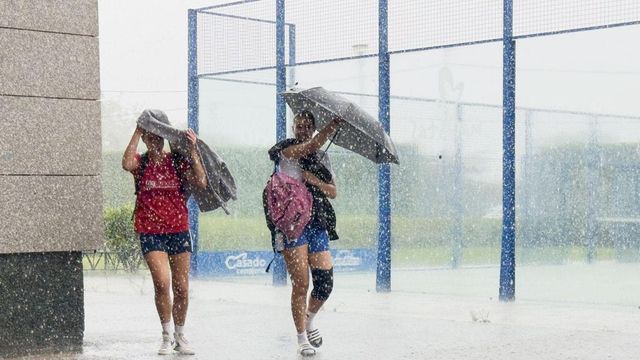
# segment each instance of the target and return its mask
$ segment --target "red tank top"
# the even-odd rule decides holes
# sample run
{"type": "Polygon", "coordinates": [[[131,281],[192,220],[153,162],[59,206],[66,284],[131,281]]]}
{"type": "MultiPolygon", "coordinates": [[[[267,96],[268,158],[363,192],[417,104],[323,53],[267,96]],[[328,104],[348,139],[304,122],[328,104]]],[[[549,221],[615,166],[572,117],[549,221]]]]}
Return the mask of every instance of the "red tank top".
{"type": "MultiPolygon", "coordinates": [[[[165,153],[162,163],[156,163],[150,159],[140,180],[135,213],[135,221],[134,228],[137,233],[152,234],[168,234],[188,231],[189,227],[186,200],[180,190],[180,181],[172,162],[172,157],[170,153],[165,153]]],[[[178,171],[188,171],[189,165],[185,162],[178,165],[178,171]]],[[[140,164],[141,155],[137,154],[137,158],[140,164]]]]}

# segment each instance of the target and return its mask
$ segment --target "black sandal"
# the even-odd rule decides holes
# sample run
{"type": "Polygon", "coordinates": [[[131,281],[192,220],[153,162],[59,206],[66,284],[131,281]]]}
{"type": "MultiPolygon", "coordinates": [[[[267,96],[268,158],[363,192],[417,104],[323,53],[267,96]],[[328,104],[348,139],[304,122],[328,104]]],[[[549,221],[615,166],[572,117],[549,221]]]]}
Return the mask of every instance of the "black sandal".
{"type": "Polygon", "coordinates": [[[323,339],[318,329],[313,329],[315,330],[307,330],[307,335],[309,342],[313,347],[318,348],[323,345],[323,339]]]}

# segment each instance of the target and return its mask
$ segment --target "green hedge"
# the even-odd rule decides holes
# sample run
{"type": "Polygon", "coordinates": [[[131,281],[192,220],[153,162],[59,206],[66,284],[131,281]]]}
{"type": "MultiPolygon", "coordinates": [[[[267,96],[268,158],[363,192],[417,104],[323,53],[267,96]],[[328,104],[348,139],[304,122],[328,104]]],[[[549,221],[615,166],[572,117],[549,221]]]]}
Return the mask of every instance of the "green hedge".
{"type": "Polygon", "coordinates": [[[125,270],[132,272],[137,271],[143,261],[139,241],[135,232],[134,233],[132,218],[133,206],[129,205],[116,208],[108,208],[104,210],[104,217],[106,246],[107,250],[116,256],[118,261],[123,265],[125,270]]]}
{"type": "MultiPolygon", "coordinates": [[[[598,217],[634,217],[630,209],[636,209],[635,197],[621,193],[620,189],[633,189],[637,176],[619,176],[617,164],[637,165],[634,145],[600,146],[599,152],[603,161],[598,168],[597,176],[601,181],[595,192],[587,186],[588,176],[585,146],[568,146],[542,150],[533,156],[527,181],[519,181],[518,198],[528,182],[529,218],[524,218],[521,202],[518,209],[518,245],[522,247],[521,260],[536,262],[545,259],[553,263],[584,256],[577,249],[584,249],[587,237],[589,206],[595,201],[598,217]]],[[[392,166],[392,238],[394,250],[409,249],[405,257],[430,256],[419,249],[431,249],[436,259],[446,258],[452,235],[453,166],[445,160],[430,159],[405,146],[398,146],[402,166],[392,166]]],[[[230,217],[219,211],[201,215],[201,250],[252,249],[270,249],[270,242],[262,209],[261,192],[274,166],[267,158],[266,147],[226,147],[216,149],[226,161],[237,182],[239,200],[229,203],[230,217]]],[[[331,154],[338,185],[338,198],[333,202],[337,215],[340,240],[333,244],[337,247],[375,247],[377,240],[377,165],[355,155],[339,151],[331,154]]],[[[464,233],[464,257],[493,258],[501,240],[501,220],[484,217],[501,204],[501,186],[468,180],[462,184],[465,210],[464,233]]],[[[104,153],[103,158],[104,207],[106,216],[114,216],[116,209],[134,202],[132,177],[120,168],[121,153],[104,153]]],[[[598,224],[594,229],[597,248],[611,249],[623,235],[636,239],[631,230],[622,229],[615,232],[608,224],[598,224]]],[[[627,247],[636,252],[637,243],[630,243],[627,247]]],[[[120,225],[126,219],[118,219],[120,225]]]]}
{"type": "MultiPolygon", "coordinates": [[[[200,249],[218,250],[243,249],[270,249],[270,236],[266,226],[264,216],[248,217],[238,217],[215,214],[205,214],[200,217],[200,249]]],[[[428,247],[449,246],[452,236],[452,221],[447,219],[421,218],[413,218],[394,216],[391,223],[393,246],[402,247],[428,247]]],[[[349,248],[359,247],[372,248],[377,247],[377,218],[373,216],[364,216],[339,214],[337,220],[337,230],[341,238],[333,243],[336,247],[349,248]]],[[[464,243],[469,246],[482,246],[495,247],[499,246],[501,230],[501,224],[500,220],[476,218],[465,220],[464,243]]]]}

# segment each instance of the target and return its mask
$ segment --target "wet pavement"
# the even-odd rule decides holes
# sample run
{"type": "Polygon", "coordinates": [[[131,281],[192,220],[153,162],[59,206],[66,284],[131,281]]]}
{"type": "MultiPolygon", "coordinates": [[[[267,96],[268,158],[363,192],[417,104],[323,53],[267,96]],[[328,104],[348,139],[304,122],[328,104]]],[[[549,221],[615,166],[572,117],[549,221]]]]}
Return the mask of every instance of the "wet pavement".
{"type": "MultiPolygon", "coordinates": [[[[637,359],[640,353],[640,310],[637,306],[603,305],[586,303],[519,300],[513,303],[502,303],[484,296],[437,295],[415,292],[378,293],[358,284],[371,281],[373,274],[336,274],[340,277],[332,296],[318,316],[316,322],[324,337],[324,342],[314,359],[537,359],[637,359]]],[[[155,355],[160,343],[160,327],[154,307],[151,280],[145,273],[128,275],[87,271],[85,275],[85,341],[82,353],[70,354],[39,354],[21,359],[203,359],[297,359],[295,332],[290,315],[289,302],[290,289],[286,287],[271,287],[269,278],[261,277],[248,280],[193,280],[191,284],[191,302],[185,331],[195,351],[195,356],[155,355]]]]}

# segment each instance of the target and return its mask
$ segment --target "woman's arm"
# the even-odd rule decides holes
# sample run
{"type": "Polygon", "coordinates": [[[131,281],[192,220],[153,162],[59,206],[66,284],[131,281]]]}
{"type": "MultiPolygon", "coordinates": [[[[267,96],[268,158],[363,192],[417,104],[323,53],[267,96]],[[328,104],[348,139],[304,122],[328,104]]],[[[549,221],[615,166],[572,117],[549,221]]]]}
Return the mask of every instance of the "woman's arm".
{"type": "Polygon", "coordinates": [[[337,196],[337,188],[333,180],[329,183],[325,183],[319,179],[309,171],[304,171],[302,175],[305,182],[318,188],[330,199],[335,199],[337,196]]]}
{"type": "Polygon", "coordinates": [[[136,157],[138,144],[140,139],[142,135],[142,128],[137,127],[133,134],[127,147],[123,155],[122,162],[122,168],[128,172],[132,172],[136,170],[139,165],[138,161],[136,157]]]}
{"type": "Polygon", "coordinates": [[[206,188],[207,184],[207,179],[204,168],[197,147],[197,136],[192,129],[188,129],[186,134],[189,140],[190,150],[192,161],[191,166],[187,173],[187,179],[191,185],[202,189],[206,188]]]}
{"type": "Polygon", "coordinates": [[[322,129],[310,140],[304,143],[290,146],[282,150],[282,155],[290,159],[300,159],[319,150],[322,146],[329,138],[340,126],[345,121],[341,119],[337,118],[334,119],[322,129]]]}

